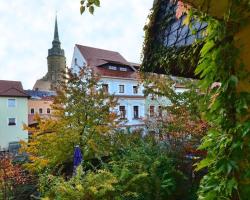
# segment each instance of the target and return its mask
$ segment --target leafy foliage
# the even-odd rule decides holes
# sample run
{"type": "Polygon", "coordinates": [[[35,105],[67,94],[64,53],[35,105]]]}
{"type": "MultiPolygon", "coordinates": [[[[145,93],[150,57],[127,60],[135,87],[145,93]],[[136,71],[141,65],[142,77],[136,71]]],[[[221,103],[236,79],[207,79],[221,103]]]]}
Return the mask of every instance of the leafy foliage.
{"type": "MultiPolygon", "coordinates": [[[[207,169],[208,173],[202,180],[198,194],[200,199],[206,200],[225,199],[248,199],[250,195],[250,182],[249,176],[250,162],[249,134],[250,130],[249,117],[249,104],[250,100],[249,91],[245,88],[249,88],[249,66],[249,62],[246,62],[247,58],[241,55],[243,51],[243,47],[238,44],[240,31],[249,26],[249,1],[243,1],[233,0],[220,2],[227,5],[225,13],[218,13],[214,16],[209,16],[205,13],[212,9],[211,4],[216,7],[219,2],[212,1],[191,1],[187,0],[186,2],[192,2],[196,5],[198,9],[191,9],[189,13],[189,19],[193,18],[207,22],[207,26],[203,43],[202,49],[198,50],[198,54],[186,51],[185,55],[186,59],[192,59],[194,56],[199,59],[198,66],[194,62],[194,67],[197,67],[195,72],[198,77],[202,79],[200,82],[200,91],[206,95],[206,101],[201,103],[204,109],[203,119],[209,122],[210,128],[207,134],[203,139],[203,143],[200,148],[208,152],[207,157],[198,165],[197,170],[202,169],[207,169]],[[220,82],[222,86],[215,88],[210,87],[216,82],[220,82]],[[215,17],[222,16],[216,19],[215,17]]],[[[146,33],[146,48],[151,48],[148,55],[143,59],[151,63],[155,58],[156,68],[166,68],[171,67],[171,57],[178,61],[177,56],[175,51],[166,52],[159,48],[161,53],[154,53],[154,41],[156,29],[154,29],[154,25],[158,23],[157,17],[153,16],[152,27],[146,33]]],[[[190,68],[184,68],[185,74],[189,76],[190,68]]],[[[162,28],[166,27],[168,23],[162,23],[162,28]]],[[[180,65],[177,61],[175,64],[180,65]]],[[[190,48],[196,51],[197,49],[190,48]]]]}
{"type": "Polygon", "coordinates": [[[206,20],[208,23],[207,35],[205,44],[201,52],[201,58],[199,66],[196,69],[196,73],[200,73],[202,78],[201,83],[201,88],[205,89],[210,87],[216,81],[221,82],[221,87],[209,90],[208,94],[211,98],[208,102],[207,112],[206,116],[209,121],[213,122],[214,126],[203,139],[203,143],[200,148],[208,151],[208,156],[199,164],[197,169],[201,169],[207,167],[209,172],[204,178],[201,185],[199,193],[200,199],[248,199],[250,194],[249,185],[250,154],[248,140],[250,127],[249,120],[245,115],[249,112],[248,108],[250,98],[249,93],[243,92],[237,90],[238,82],[247,78],[240,72],[245,68],[237,69],[242,62],[239,55],[240,51],[236,46],[233,35],[238,31],[236,27],[228,26],[227,21],[221,22],[207,16],[206,20]]]}
{"type": "Polygon", "coordinates": [[[67,81],[62,83],[62,87],[58,91],[53,104],[54,116],[49,119],[42,119],[38,117],[38,125],[34,128],[24,127],[32,133],[30,141],[27,143],[22,141],[22,148],[21,150],[28,153],[31,162],[26,165],[31,171],[40,171],[46,168],[46,167],[58,169],[63,164],[72,162],[73,151],[75,145],[80,145],[86,159],[101,156],[107,155],[112,147],[112,138],[117,128],[118,123],[117,116],[112,110],[116,105],[116,99],[104,92],[98,82],[99,78],[95,76],[86,68],[80,70],[79,75],[68,70],[67,81]]]}
{"type": "Polygon", "coordinates": [[[175,81],[168,76],[159,75],[153,74],[144,74],[147,76],[147,80],[145,82],[145,88],[146,94],[154,94],[161,101],[157,102],[160,103],[162,111],[162,115],[155,115],[147,118],[145,122],[148,129],[159,135],[160,140],[165,142],[170,148],[172,152],[178,152],[176,155],[186,156],[187,154],[192,153],[199,152],[195,149],[199,146],[201,138],[205,135],[209,125],[202,117],[202,109],[199,104],[205,100],[204,95],[197,90],[198,86],[198,82],[194,80],[183,79],[179,78],[175,81]],[[185,87],[185,91],[181,92],[176,92],[174,86],[176,83],[185,87]],[[162,105],[163,98],[169,101],[168,105],[162,105]]]}
{"type": "Polygon", "coordinates": [[[13,198],[17,200],[27,198],[32,191],[33,193],[34,187],[34,182],[32,176],[25,171],[20,164],[16,163],[16,165],[13,161],[13,157],[10,155],[6,153],[1,153],[0,158],[0,198],[4,200],[10,199],[13,198]],[[28,192],[26,187],[32,187],[33,190],[28,190],[28,192]],[[26,190],[23,195],[21,192],[25,190],[26,190]]]}
{"type": "Polygon", "coordinates": [[[94,13],[95,7],[100,7],[100,0],[81,0],[80,3],[80,13],[82,14],[84,13],[87,8],[88,10],[92,15],[94,13]]]}
{"type": "Polygon", "coordinates": [[[156,144],[152,139],[143,139],[139,136],[136,135],[126,136],[127,145],[123,145],[119,153],[113,156],[108,163],[102,165],[101,169],[95,170],[97,171],[89,170],[84,173],[82,167],[78,168],[78,174],[66,182],[63,178],[46,175],[40,180],[42,194],[48,199],[101,199],[114,199],[121,200],[125,199],[148,200],[153,199],[157,200],[164,199],[177,199],[182,196],[184,196],[185,180],[183,174],[176,168],[174,163],[164,151],[161,147],[156,144]]]}

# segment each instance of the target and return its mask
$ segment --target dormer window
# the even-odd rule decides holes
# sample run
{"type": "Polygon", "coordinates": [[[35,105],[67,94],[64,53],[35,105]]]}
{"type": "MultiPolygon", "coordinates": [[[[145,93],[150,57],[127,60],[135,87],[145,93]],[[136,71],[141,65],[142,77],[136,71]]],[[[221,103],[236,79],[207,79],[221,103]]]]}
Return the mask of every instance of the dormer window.
{"type": "Polygon", "coordinates": [[[117,67],[115,66],[109,66],[109,69],[112,70],[117,70],[117,67]]]}
{"type": "Polygon", "coordinates": [[[120,67],[120,71],[127,71],[127,68],[125,67],[120,67]]]}

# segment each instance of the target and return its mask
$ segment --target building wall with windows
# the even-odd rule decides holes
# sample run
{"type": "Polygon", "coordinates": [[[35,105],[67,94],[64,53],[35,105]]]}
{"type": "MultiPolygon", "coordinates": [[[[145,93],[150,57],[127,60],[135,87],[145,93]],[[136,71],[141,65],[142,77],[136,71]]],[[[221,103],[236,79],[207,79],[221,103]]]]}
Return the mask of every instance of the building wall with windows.
{"type": "Polygon", "coordinates": [[[28,124],[28,98],[26,97],[1,97],[0,95],[0,150],[7,150],[10,142],[18,142],[21,140],[26,140],[28,137],[28,132],[23,130],[23,124],[28,124]]]}
{"type": "Polygon", "coordinates": [[[51,106],[53,103],[53,99],[56,94],[56,92],[51,91],[47,91],[29,90],[25,90],[26,93],[29,94],[30,97],[28,101],[28,121],[29,125],[36,123],[36,120],[35,117],[37,113],[42,118],[46,117],[45,118],[51,117],[53,112],[51,106]]]}
{"type": "Polygon", "coordinates": [[[102,77],[100,80],[100,84],[103,85],[108,88],[109,95],[110,94],[114,95],[119,98],[118,99],[118,104],[116,108],[116,112],[120,115],[120,118],[125,122],[121,123],[125,126],[143,126],[144,124],[143,120],[145,116],[145,98],[143,92],[143,87],[139,82],[138,80],[134,79],[126,79],[107,77],[102,77]]]}
{"type": "Polygon", "coordinates": [[[153,95],[148,95],[145,102],[146,116],[147,118],[156,117],[160,117],[167,114],[168,113],[164,112],[164,107],[165,107],[172,104],[171,103],[169,99],[165,97],[161,97],[153,95]]]}
{"type": "Polygon", "coordinates": [[[29,124],[31,124],[35,122],[35,114],[37,114],[41,117],[46,117],[46,118],[51,116],[52,112],[51,104],[53,103],[52,99],[29,99],[28,104],[28,112],[29,124]]]}
{"type": "Polygon", "coordinates": [[[74,50],[71,67],[74,72],[78,72],[79,67],[85,66],[92,70],[95,73],[100,75],[100,86],[107,92],[112,95],[115,95],[118,99],[118,104],[115,110],[120,116],[121,121],[123,126],[140,127],[144,127],[145,107],[145,98],[143,92],[144,89],[137,76],[137,71],[132,64],[128,62],[117,52],[91,47],[88,47],[80,45],[76,45],[74,50]]]}

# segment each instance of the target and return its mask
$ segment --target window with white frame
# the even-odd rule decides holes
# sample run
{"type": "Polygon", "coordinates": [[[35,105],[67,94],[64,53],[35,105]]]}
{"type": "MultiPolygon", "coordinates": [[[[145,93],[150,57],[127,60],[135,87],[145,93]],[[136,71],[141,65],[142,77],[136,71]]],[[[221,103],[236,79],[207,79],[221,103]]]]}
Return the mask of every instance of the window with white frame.
{"type": "Polygon", "coordinates": [[[16,99],[8,99],[8,107],[16,107],[16,99]]]}
{"type": "Polygon", "coordinates": [[[43,109],[41,108],[39,108],[39,114],[42,114],[43,113],[43,109]]]}
{"type": "Polygon", "coordinates": [[[50,114],[51,112],[50,108],[47,108],[47,114],[50,114]]]}
{"type": "Polygon", "coordinates": [[[8,125],[11,126],[15,126],[16,124],[16,118],[8,118],[8,125]]]}
{"type": "Polygon", "coordinates": [[[109,66],[109,69],[112,70],[117,70],[117,67],[115,66],[109,66]]]}
{"type": "Polygon", "coordinates": [[[119,93],[124,93],[124,85],[119,85],[119,93]]]}
{"type": "Polygon", "coordinates": [[[139,106],[133,106],[134,119],[138,119],[139,117],[139,106]]]}
{"type": "Polygon", "coordinates": [[[36,113],[35,112],[34,108],[31,108],[30,113],[32,114],[36,113]]]}
{"type": "Polygon", "coordinates": [[[120,67],[120,71],[127,71],[127,68],[125,67],[120,67]]]}
{"type": "Polygon", "coordinates": [[[120,117],[121,119],[125,119],[126,117],[126,111],[125,106],[119,106],[120,117]]]}

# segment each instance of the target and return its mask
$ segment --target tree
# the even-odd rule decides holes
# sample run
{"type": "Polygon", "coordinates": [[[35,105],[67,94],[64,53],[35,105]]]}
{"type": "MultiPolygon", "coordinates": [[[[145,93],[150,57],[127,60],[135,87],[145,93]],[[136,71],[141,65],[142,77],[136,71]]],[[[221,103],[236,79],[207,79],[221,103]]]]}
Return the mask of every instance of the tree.
{"type": "Polygon", "coordinates": [[[47,199],[63,199],[67,200],[74,199],[78,200],[83,199],[96,200],[100,199],[107,200],[113,199],[122,200],[132,199],[137,200],[147,200],[182,199],[182,197],[186,197],[187,188],[184,176],[176,167],[175,163],[168,153],[155,141],[154,137],[149,137],[143,138],[137,134],[130,134],[132,135],[127,135],[123,144],[120,148],[120,151],[111,157],[110,161],[104,164],[97,170],[83,170],[83,166],[79,167],[77,171],[77,175],[66,181],[63,177],[58,177],[50,175],[45,175],[40,179],[40,183],[42,196],[47,197],[47,199]]]}
{"type": "Polygon", "coordinates": [[[21,188],[24,187],[35,184],[34,183],[33,178],[23,169],[21,165],[17,163],[15,164],[14,165],[13,158],[10,154],[6,153],[2,153],[0,156],[0,198],[4,200],[11,199],[9,198],[21,199],[25,198],[30,195],[30,191],[25,194],[20,193],[21,190],[26,190],[21,188]]]}
{"type": "Polygon", "coordinates": [[[193,80],[181,79],[177,80],[177,82],[181,82],[182,86],[185,86],[186,91],[182,93],[177,93],[173,86],[176,82],[167,76],[163,76],[154,74],[150,75],[147,74],[147,79],[145,84],[146,94],[152,94],[158,96],[158,99],[163,98],[168,99],[169,104],[167,106],[165,101],[161,106],[161,114],[155,115],[150,117],[148,116],[145,121],[147,126],[148,130],[153,132],[159,135],[159,139],[166,142],[169,146],[172,152],[179,152],[183,157],[188,153],[195,152],[200,143],[201,138],[204,136],[208,128],[208,124],[202,117],[202,110],[199,104],[202,101],[204,101],[204,95],[198,92],[197,87],[198,82],[193,80]]]}
{"type": "Polygon", "coordinates": [[[95,75],[86,67],[80,68],[79,73],[74,73],[70,70],[68,70],[66,82],[63,82],[57,93],[52,106],[53,112],[53,117],[49,119],[44,119],[38,118],[38,125],[34,128],[24,127],[32,132],[30,142],[22,142],[22,148],[21,150],[28,153],[31,162],[26,164],[29,169],[37,171],[42,170],[47,166],[53,168],[61,166],[65,167],[65,162],[72,166],[72,159],[74,147],[76,145],[80,145],[85,159],[86,159],[108,155],[112,146],[112,139],[118,127],[117,115],[113,112],[117,102],[114,96],[111,96],[104,91],[99,83],[99,77],[95,75]]]}

